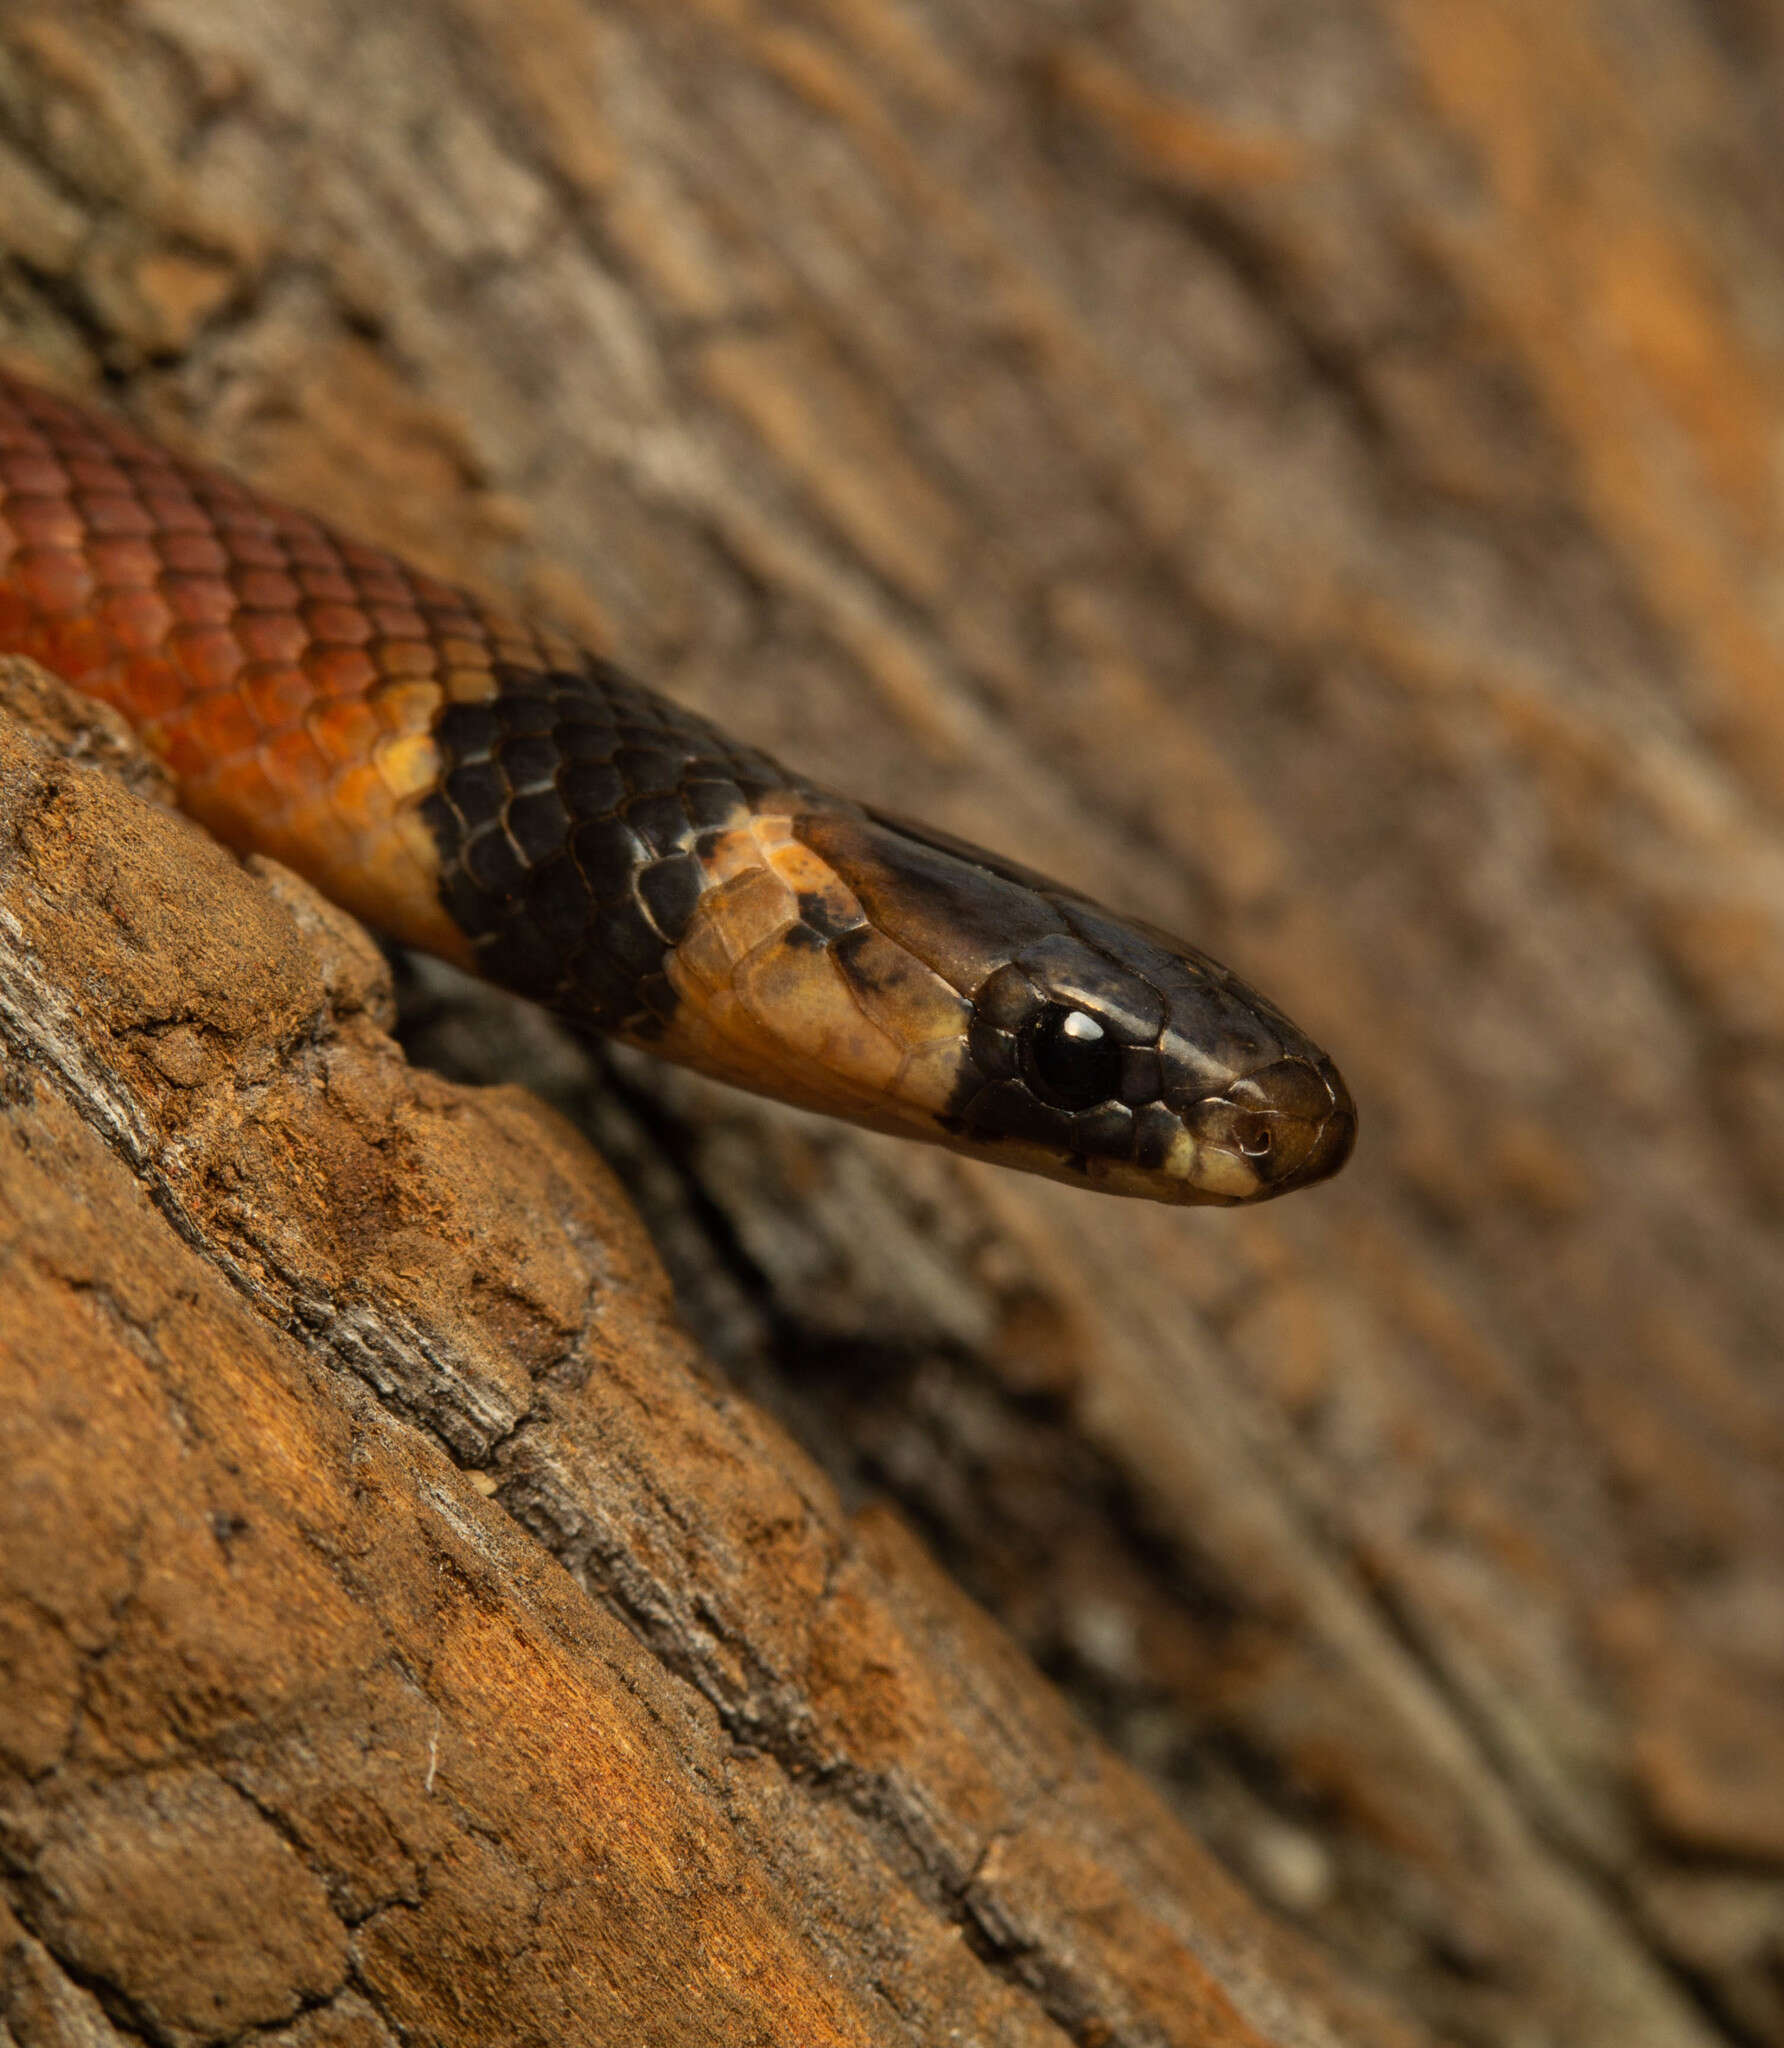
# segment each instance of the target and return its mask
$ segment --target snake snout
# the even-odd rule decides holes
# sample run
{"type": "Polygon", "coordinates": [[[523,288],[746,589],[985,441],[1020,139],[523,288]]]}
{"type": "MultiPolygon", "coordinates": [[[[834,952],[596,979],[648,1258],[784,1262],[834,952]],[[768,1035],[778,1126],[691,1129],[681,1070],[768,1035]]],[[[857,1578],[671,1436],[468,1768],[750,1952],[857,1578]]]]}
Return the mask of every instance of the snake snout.
{"type": "Polygon", "coordinates": [[[1242,1160],[1258,1183],[1254,1199],[1278,1195],[1313,1184],[1337,1172],[1350,1155],[1356,1137],[1356,1109],[1345,1084],[1329,1062],[1290,1055],[1242,1077],[1219,1094],[1198,1102],[1187,1118],[1200,1140],[1242,1160]]]}

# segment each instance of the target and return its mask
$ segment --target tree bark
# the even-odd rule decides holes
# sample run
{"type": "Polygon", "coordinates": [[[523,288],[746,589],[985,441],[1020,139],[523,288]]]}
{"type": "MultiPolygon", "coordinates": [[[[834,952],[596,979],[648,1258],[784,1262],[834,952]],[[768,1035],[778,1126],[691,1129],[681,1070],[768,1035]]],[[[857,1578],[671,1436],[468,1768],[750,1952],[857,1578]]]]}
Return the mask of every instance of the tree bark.
{"type": "Polygon", "coordinates": [[[13,1473],[5,1551],[5,2020],[18,2038],[550,2040],[1469,2041],[1666,2047],[1784,2041],[1784,698],[1779,689],[1784,185],[1773,146],[1784,14],[1760,0],[1205,0],[1140,8],[908,0],[445,0],[409,9],[4,3],[0,23],[0,342],[9,358],[444,572],[558,613],[632,668],[821,777],[1061,874],[1229,958],[1333,1048],[1362,1101],[1360,1156],[1339,1184],[1252,1216],[1155,1212],[821,1126],[625,1058],[597,1064],[519,1007],[405,966],[405,1067],[376,954],[296,883],[237,871],[177,820],[8,736],[0,1345],[13,1473]],[[678,1307],[610,1179],[518,1077],[602,1144],[673,1275],[678,1307]]]}

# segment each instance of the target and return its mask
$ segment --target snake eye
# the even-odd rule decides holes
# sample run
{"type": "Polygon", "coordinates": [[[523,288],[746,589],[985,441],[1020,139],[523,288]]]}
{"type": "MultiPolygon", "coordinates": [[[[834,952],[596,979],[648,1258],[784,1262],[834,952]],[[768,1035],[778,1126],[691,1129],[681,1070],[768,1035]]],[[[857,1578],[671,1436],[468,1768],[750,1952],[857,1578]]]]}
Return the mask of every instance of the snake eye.
{"type": "Polygon", "coordinates": [[[1042,1009],[1021,1035],[1024,1068],[1031,1087],[1047,1103],[1064,1110],[1082,1110],[1117,1096],[1121,1077],[1121,1047],[1106,1024],[1083,1009],[1053,1002],[1042,1009]]]}

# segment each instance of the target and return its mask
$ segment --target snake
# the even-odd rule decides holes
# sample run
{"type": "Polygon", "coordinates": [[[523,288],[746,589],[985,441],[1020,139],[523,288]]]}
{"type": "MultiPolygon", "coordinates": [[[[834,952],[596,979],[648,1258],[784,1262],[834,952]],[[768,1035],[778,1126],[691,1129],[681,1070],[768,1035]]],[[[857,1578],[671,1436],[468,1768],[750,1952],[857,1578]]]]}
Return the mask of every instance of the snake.
{"type": "Polygon", "coordinates": [[[427,950],[597,1032],[793,1105],[1116,1195],[1219,1207],[1257,1202],[1326,1180],[1352,1152],[1357,1109],[1334,1063],[1283,1012],[1206,953],[989,851],[830,791],[640,683],[548,621],[516,615],[157,444],[118,419],[0,370],[0,651],[22,655],[120,712],[172,775],[183,807],[228,846],[273,857],[397,943],[427,950]]]}

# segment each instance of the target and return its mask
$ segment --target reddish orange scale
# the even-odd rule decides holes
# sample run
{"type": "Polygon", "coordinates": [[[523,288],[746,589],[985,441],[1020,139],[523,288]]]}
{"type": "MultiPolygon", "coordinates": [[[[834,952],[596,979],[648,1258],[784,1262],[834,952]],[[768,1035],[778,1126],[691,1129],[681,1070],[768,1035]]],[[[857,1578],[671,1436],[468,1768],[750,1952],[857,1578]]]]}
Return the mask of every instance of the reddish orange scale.
{"type": "Polygon", "coordinates": [[[166,638],[172,621],[168,608],[153,589],[139,586],[107,589],[94,606],[96,620],[129,655],[154,654],[166,638]]]}
{"type": "Polygon", "coordinates": [[[390,814],[393,805],[390,791],[375,767],[356,762],[338,775],[331,789],[332,801],[362,836],[370,836],[390,814]]]}
{"type": "Polygon", "coordinates": [[[185,735],[202,749],[206,758],[227,762],[238,754],[252,752],[260,743],[263,734],[250,702],[237,691],[223,690],[195,700],[185,711],[183,722],[185,735]]]}
{"type": "Polygon", "coordinates": [[[9,493],[61,496],[67,493],[70,483],[69,472],[53,457],[29,451],[7,451],[0,459],[0,481],[9,493]]]}
{"type": "Polygon", "coordinates": [[[234,569],[232,581],[242,603],[257,610],[274,611],[294,611],[301,601],[302,592],[284,565],[282,553],[278,565],[242,567],[238,562],[234,569]]]}
{"type": "Polygon", "coordinates": [[[191,494],[177,487],[153,486],[144,490],[142,503],[156,532],[210,534],[213,527],[207,513],[191,494]]]}
{"type": "Polygon", "coordinates": [[[305,715],[305,725],[321,754],[338,768],[361,761],[369,762],[375,745],[382,735],[377,715],[361,700],[330,705],[314,704],[305,715]]]}
{"type": "Polygon", "coordinates": [[[46,546],[27,543],[18,550],[10,566],[20,586],[44,620],[77,618],[91,604],[96,582],[82,557],[61,546],[46,546]]]}
{"type": "Polygon", "coordinates": [[[295,602],[298,594],[288,577],[288,554],[277,536],[258,523],[243,523],[219,526],[219,531],[224,535],[232,567],[238,584],[250,583],[263,578],[276,579],[282,593],[273,602],[287,604],[295,602]]]}
{"type": "Polygon", "coordinates": [[[118,693],[118,678],[123,665],[115,656],[116,643],[95,618],[83,614],[66,618],[40,620],[35,633],[28,637],[25,650],[57,674],[95,679],[85,684],[129,712],[118,693]]]}
{"type": "Polygon", "coordinates": [[[238,685],[259,725],[263,740],[298,725],[317,695],[313,681],[304,670],[290,666],[250,665],[244,669],[238,685]]]}
{"type": "Polygon", "coordinates": [[[445,695],[437,676],[450,667],[455,697],[488,694],[498,645],[517,651],[531,638],[448,586],[413,576],[379,550],[340,540],[314,518],[265,503],[237,481],[154,449],[132,433],[0,374],[0,647],[23,651],[121,708],[173,769],[193,810],[232,842],[269,846],[385,929],[463,960],[469,949],[437,902],[438,856],[420,811],[434,760],[430,731],[445,695]]]}
{"type": "Polygon", "coordinates": [[[162,574],[205,575],[221,578],[227,575],[229,558],[218,540],[209,533],[160,534],[155,537],[162,574]]]}
{"type": "MultiPolygon", "coordinates": [[[[183,801],[192,802],[194,794],[201,786],[213,790],[225,780],[220,767],[208,753],[200,736],[191,732],[186,724],[175,718],[154,725],[156,751],[179,782],[183,801]]],[[[199,816],[212,823],[213,812],[193,805],[199,816]]]]}
{"type": "Polygon", "coordinates": [[[372,651],[380,670],[387,675],[410,678],[431,676],[437,673],[439,665],[437,650],[425,640],[402,640],[374,643],[372,651]]]}
{"type": "Polygon", "coordinates": [[[265,774],[279,792],[282,809],[326,782],[326,765],[309,734],[298,724],[284,731],[263,735],[258,753],[265,774]]]}
{"type": "Polygon", "coordinates": [[[189,686],[203,692],[226,689],[236,682],[244,665],[244,653],[236,637],[225,625],[178,625],[166,637],[166,645],[190,680],[189,686]]]}
{"type": "Polygon", "coordinates": [[[254,751],[230,762],[223,786],[230,811],[237,815],[245,813],[260,819],[277,820],[284,809],[284,798],[269,775],[261,757],[262,749],[257,747],[254,751]]]}
{"type": "Polygon", "coordinates": [[[379,605],[371,610],[371,623],[374,634],[381,639],[396,642],[423,640],[428,634],[429,629],[420,612],[411,605],[379,605]]]}
{"type": "Polygon", "coordinates": [[[359,602],[370,611],[381,605],[406,605],[411,595],[408,581],[396,564],[372,554],[369,550],[350,548],[343,551],[344,563],[353,578],[359,602]]]}
{"type": "Polygon", "coordinates": [[[8,500],[8,523],[21,550],[46,549],[66,551],[71,557],[80,547],[86,530],[85,523],[76,508],[64,497],[25,494],[8,500]]]}
{"type": "Polygon", "coordinates": [[[237,613],[232,622],[233,629],[249,659],[258,662],[299,664],[312,644],[301,617],[289,610],[244,608],[237,613]]]}
{"type": "Polygon", "coordinates": [[[231,533],[266,532],[279,523],[267,508],[243,485],[217,471],[193,469],[183,479],[206,505],[219,529],[231,533]]]}
{"type": "Polygon", "coordinates": [[[337,699],[366,694],[375,687],[383,673],[369,652],[359,646],[321,644],[313,646],[308,653],[306,667],[314,687],[324,698],[337,699]]]}
{"type": "Polygon", "coordinates": [[[300,616],[307,631],[316,642],[361,646],[373,636],[372,622],[355,606],[349,603],[312,601],[302,604],[300,616]]]}
{"type": "Polygon", "coordinates": [[[154,733],[174,711],[191,697],[193,685],[189,673],[165,656],[136,660],[123,665],[115,683],[101,692],[146,732],[150,745],[154,745],[154,733]]]}
{"type": "Polygon", "coordinates": [[[463,612],[467,602],[466,592],[422,572],[411,572],[407,578],[413,601],[431,612],[463,612]]]}
{"type": "Polygon", "coordinates": [[[329,572],[343,577],[342,588],[351,588],[344,580],[344,570],[339,549],[326,530],[309,521],[303,521],[287,529],[284,536],[287,552],[294,569],[307,574],[329,572]]]}
{"type": "Polygon", "coordinates": [[[133,488],[132,479],[117,462],[109,457],[80,455],[70,458],[66,466],[66,481],[58,488],[71,491],[83,503],[90,498],[112,498],[131,495],[133,488]]]}
{"type": "Polygon", "coordinates": [[[235,615],[237,608],[232,590],[224,579],[207,575],[168,574],[159,578],[159,588],[175,619],[182,625],[203,626],[227,625],[235,615]]]}
{"type": "Polygon", "coordinates": [[[160,566],[156,551],[144,534],[119,534],[89,539],[86,550],[88,562],[102,586],[112,590],[123,587],[152,588],[158,576],[160,566]]]}
{"type": "Polygon", "coordinates": [[[329,850],[317,879],[328,892],[332,876],[351,863],[357,852],[369,839],[363,820],[338,804],[332,787],[325,782],[290,805],[284,821],[295,845],[325,843],[329,850]]]}
{"type": "Polygon", "coordinates": [[[350,579],[338,565],[303,564],[293,567],[296,579],[306,600],[348,606],[358,612],[358,595],[350,579]]]}
{"type": "Polygon", "coordinates": [[[488,650],[477,620],[468,612],[458,607],[429,607],[429,634],[439,648],[443,661],[452,664],[469,658],[472,650],[487,659],[488,650]]]}

